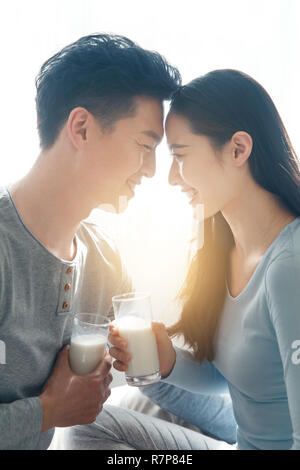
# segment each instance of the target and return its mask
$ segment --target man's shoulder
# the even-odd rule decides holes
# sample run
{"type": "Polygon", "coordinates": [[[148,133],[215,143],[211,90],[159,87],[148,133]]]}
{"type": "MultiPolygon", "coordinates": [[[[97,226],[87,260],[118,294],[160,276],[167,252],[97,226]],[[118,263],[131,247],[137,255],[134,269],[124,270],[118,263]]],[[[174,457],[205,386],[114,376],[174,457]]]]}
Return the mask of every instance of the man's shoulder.
{"type": "Polygon", "coordinates": [[[111,233],[106,229],[105,229],[95,222],[90,220],[85,220],[81,222],[81,223],[77,233],[80,239],[87,247],[91,249],[95,249],[101,252],[103,256],[114,257],[119,258],[119,251],[116,242],[111,233]]]}
{"type": "Polygon", "coordinates": [[[119,293],[131,291],[132,287],[131,280],[115,240],[110,232],[102,227],[99,223],[90,220],[81,222],[77,235],[85,247],[86,252],[86,266],[91,266],[94,274],[98,272],[105,275],[107,283],[111,277],[117,282],[117,288],[113,288],[115,293],[119,293]]]}
{"type": "Polygon", "coordinates": [[[8,191],[5,187],[0,186],[0,248],[6,246],[7,242],[10,238],[9,234],[13,231],[15,221],[14,220],[14,213],[12,205],[8,191]]]}
{"type": "Polygon", "coordinates": [[[0,225],[2,221],[6,219],[6,218],[8,214],[9,216],[12,211],[12,204],[11,202],[9,193],[5,187],[1,186],[0,187],[0,225]]]}
{"type": "Polygon", "coordinates": [[[0,200],[2,197],[6,197],[7,195],[7,190],[5,186],[1,185],[0,186],[0,200]]]}

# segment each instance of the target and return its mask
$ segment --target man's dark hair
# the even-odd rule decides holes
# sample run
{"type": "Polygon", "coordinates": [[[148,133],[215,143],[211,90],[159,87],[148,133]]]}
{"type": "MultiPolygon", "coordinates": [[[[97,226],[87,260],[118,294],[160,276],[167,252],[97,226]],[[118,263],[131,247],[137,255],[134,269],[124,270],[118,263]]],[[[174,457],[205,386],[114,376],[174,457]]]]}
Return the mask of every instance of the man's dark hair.
{"type": "Polygon", "coordinates": [[[168,63],[161,55],[156,52],[145,50],[129,39],[123,36],[108,34],[93,34],[82,38],[67,46],[50,58],[43,64],[35,81],[37,90],[36,101],[38,125],[41,148],[45,150],[53,145],[70,113],[77,105],[85,108],[101,121],[102,126],[109,128],[120,118],[134,115],[135,109],[135,97],[143,95],[155,98],[161,101],[170,99],[181,84],[181,77],[179,71],[168,63]]]}

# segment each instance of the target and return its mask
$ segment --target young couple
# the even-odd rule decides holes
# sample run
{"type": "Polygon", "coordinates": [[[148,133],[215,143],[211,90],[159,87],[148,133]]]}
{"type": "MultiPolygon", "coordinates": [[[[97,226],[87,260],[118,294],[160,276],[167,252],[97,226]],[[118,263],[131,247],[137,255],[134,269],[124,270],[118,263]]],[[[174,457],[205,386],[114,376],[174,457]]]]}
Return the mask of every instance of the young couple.
{"type": "MultiPolygon", "coordinates": [[[[230,392],[234,415],[230,408],[224,418],[224,437],[228,429],[227,449],[300,449],[300,403],[298,397],[300,386],[300,174],[298,161],[278,112],[266,91],[251,77],[236,70],[215,70],[181,87],[180,73],[157,53],[144,50],[127,38],[111,35],[93,35],[82,38],[51,57],[42,67],[36,81],[37,91],[36,101],[41,153],[31,170],[20,180],[1,190],[0,339],[6,347],[6,359],[0,366],[0,448],[46,449],[50,444],[55,427],[65,427],[65,446],[69,449],[218,449],[222,443],[222,431],[215,438],[209,430],[209,419],[221,394],[230,392]],[[206,432],[201,433],[127,409],[103,405],[109,395],[111,364],[107,356],[92,374],[77,376],[69,369],[68,352],[73,316],[78,311],[110,313],[112,295],[132,290],[115,245],[99,228],[84,220],[95,207],[109,203],[118,210],[120,198],[132,199],[136,185],[145,177],[153,177],[155,172],[155,150],[164,135],[163,100],[171,100],[165,123],[167,142],[173,157],[168,183],[180,186],[190,197],[192,205],[204,204],[204,244],[192,261],[182,294],[183,303],[181,319],[168,330],[159,322],[152,323],[158,344],[162,381],[143,390],[153,401],[186,419],[185,410],[202,430],[205,404],[211,408],[206,432]],[[182,335],[195,354],[173,347],[170,337],[182,335]],[[237,444],[232,436],[237,422],[237,444]]],[[[117,330],[112,328],[109,339],[115,368],[124,372],[129,358],[117,330]]]]}

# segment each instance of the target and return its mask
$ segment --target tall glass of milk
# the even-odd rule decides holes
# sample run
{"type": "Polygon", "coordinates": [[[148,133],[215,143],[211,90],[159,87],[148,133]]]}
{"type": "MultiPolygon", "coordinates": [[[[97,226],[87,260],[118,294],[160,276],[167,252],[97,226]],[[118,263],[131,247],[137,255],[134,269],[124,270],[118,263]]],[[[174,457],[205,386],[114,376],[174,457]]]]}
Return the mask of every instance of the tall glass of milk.
{"type": "Polygon", "coordinates": [[[146,293],[133,292],[115,296],[112,299],[115,318],[114,324],[118,327],[120,336],[126,340],[128,344],[127,352],[131,355],[131,360],[128,365],[128,368],[125,374],[126,380],[129,385],[136,386],[144,386],[159,381],[161,377],[159,365],[159,360],[155,335],[151,327],[152,316],[151,301],[150,294],[146,293]]]}
{"type": "Polygon", "coordinates": [[[70,344],[69,358],[70,366],[73,372],[80,375],[92,372],[103,358],[106,350],[107,342],[109,320],[105,317],[94,313],[79,313],[75,315],[74,320],[70,344]]]}

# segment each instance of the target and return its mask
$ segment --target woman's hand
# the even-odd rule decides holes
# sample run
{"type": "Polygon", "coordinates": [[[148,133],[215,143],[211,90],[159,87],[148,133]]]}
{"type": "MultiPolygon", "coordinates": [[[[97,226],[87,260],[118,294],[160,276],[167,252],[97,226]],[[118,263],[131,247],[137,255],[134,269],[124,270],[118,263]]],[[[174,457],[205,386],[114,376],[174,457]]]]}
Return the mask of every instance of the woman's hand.
{"type": "MultiPolygon", "coordinates": [[[[152,329],[156,337],[160,367],[161,374],[162,378],[167,377],[170,373],[174,366],[176,358],[176,354],[172,342],[168,336],[166,328],[164,324],[160,322],[152,322],[152,329]]],[[[118,329],[114,321],[109,325],[110,332],[108,339],[112,346],[109,351],[110,354],[115,360],[113,364],[114,368],[119,371],[126,371],[128,367],[128,363],[131,359],[131,357],[127,352],[128,343],[119,335],[118,329]]]]}

